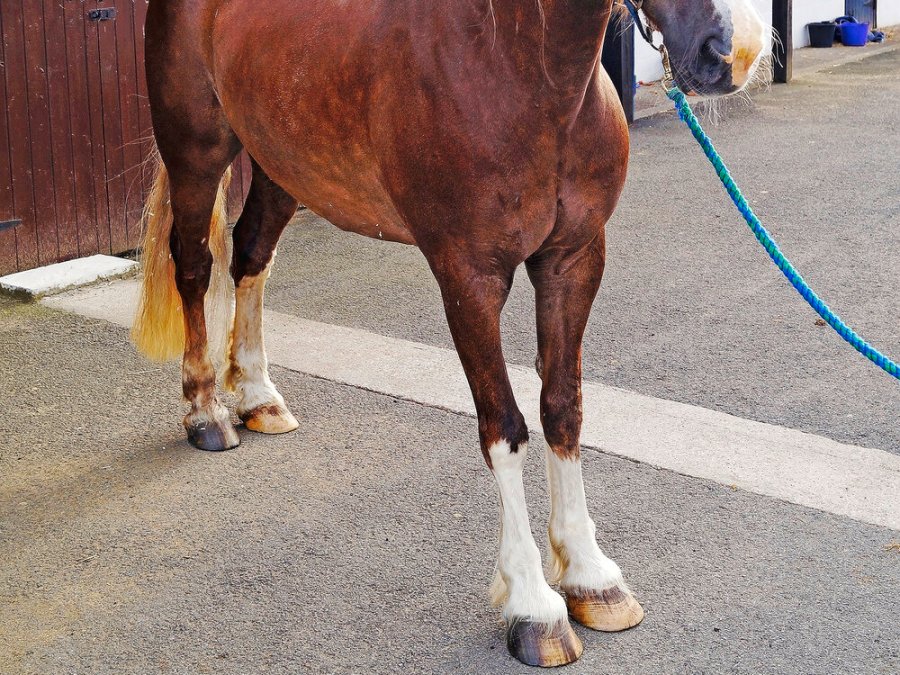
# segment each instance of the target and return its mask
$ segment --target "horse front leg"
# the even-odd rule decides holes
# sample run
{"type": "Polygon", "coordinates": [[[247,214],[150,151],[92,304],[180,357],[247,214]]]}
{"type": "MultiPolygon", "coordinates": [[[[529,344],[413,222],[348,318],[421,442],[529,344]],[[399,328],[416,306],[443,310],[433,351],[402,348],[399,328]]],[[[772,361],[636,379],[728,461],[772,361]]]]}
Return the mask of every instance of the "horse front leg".
{"type": "Polygon", "coordinates": [[[547,444],[547,466],[551,500],[549,535],[553,557],[554,581],[564,593],[570,614],[579,623],[600,631],[620,631],[636,625],[643,619],[643,611],[626,586],[619,567],[602,552],[595,538],[595,525],[588,512],[583,482],[579,441],[582,421],[581,392],[581,353],[582,339],[592,304],[600,285],[605,255],[603,232],[602,228],[593,240],[578,248],[552,247],[547,254],[538,253],[528,261],[527,268],[536,291],[539,354],[538,367],[542,379],[541,418],[547,444]]]}
{"type": "Polygon", "coordinates": [[[507,644],[511,654],[528,665],[555,666],[572,662],[582,654],[583,646],[569,624],[565,602],[545,581],[540,554],[531,532],[523,483],[523,474],[528,442],[528,429],[513,397],[501,348],[500,313],[508,295],[514,269],[497,273],[486,273],[473,268],[469,261],[457,260],[431,261],[439,283],[451,332],[471,388],[476,406],[482,453],[495,478],[499,490],[501,521],[500,548],[496,579],[491,591],[495,605],[503,604],[503,616],[507,624],[507,644]]]}

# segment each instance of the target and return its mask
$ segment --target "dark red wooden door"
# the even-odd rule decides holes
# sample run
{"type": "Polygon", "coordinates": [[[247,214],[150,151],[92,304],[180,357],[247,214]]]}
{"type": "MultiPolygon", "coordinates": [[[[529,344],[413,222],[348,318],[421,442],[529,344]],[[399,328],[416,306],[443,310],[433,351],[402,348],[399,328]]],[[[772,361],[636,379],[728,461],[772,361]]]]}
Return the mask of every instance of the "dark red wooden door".
{"type": "MultiPolygon", "coordinates": [[[[1,0],[0,5],[0,251],[0,274],[100,252],[117,254],[138,246],[140,212],[150,177],[143,164],[152,146],[152,133],[146,95],[142,37],[148,0],[1,0]],[[93,10],[112,10],[100,16],[90,16],[93,10]]],[[[230,202],[233,215],[250,182],[246,157],[236,164],[230,202]]]]}

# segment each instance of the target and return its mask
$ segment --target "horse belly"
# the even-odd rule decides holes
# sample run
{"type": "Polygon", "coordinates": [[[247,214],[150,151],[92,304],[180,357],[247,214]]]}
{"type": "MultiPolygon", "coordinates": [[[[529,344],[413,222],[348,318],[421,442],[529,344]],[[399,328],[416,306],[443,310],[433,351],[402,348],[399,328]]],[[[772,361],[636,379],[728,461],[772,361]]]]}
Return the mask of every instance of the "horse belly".
{"type": "Polygon", "coordinates": [[[414,244],[415,239],[397,212],[382,181],[379,160],[369,141],[369,109],[371,75],[360,53],[355,57],[345,48],[364,27],[366,17],[348,14],[324,25],[308,14],[299,18],[297,10],[276,12],[286,21],[275,33],[266,18],[277,13],[242,11],[244,2],[235,2],[222,9],[216,20],[210,67],[221,103],[231,126],[246,149],[272,179],[310,209],[343,229],[375,238],[414,244]]]}

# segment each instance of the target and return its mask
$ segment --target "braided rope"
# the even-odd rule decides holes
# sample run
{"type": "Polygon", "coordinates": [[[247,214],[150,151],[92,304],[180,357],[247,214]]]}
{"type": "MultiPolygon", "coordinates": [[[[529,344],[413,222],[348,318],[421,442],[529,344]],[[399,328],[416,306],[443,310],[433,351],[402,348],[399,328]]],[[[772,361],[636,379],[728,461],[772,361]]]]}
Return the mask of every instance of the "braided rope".
{"type": "Polygon", "coordinates": [[[732,200],[755,236],[777,266],[793,286],[826,323],[832,327],[840,336],[864,356],[895,378],[900,379],[900,367],[865,341],[850,328],[816,295],[781,251],[769,233],[759,220],[731,176],[726,166],[700,125],[689,105],[683,92],[677,86],[667,90],[667,95],[675,104],[679,116],[688,126],[715,169],[718,176],[732,200]]]}

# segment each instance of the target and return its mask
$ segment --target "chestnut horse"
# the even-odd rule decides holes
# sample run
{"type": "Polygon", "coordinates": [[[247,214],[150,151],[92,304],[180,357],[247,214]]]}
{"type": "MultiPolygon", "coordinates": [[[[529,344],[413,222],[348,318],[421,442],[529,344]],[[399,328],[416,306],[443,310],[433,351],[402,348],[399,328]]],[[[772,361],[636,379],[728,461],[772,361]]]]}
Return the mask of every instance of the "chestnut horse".
{"type": "MultiPolygon", "coordinates": [[[[228,166],[243,147],[252,159],[253,177],[244,208],[233,232],[234,315],[224,382],[239,395],[237,413],[251,431],[285,433],[299,425],[269,378],[262,334],[263,294],[279,237],[300,203],[344,230],[418,246],[439,283],[451,333],[474,396],[482,453],[499,486],[502,525],[493,599],[503,607],[509,651],[525,663],[550,667],[576,660],[583,648],[567,617],[597,630],[618,631],[638,624],[644,615],[615,564],[600,551],[585,500],[579,446],[581,419],[581,341],[605,263],[605,228],[624,185],[629,149],[628,129],[613,87],[598,61],[613,0],[150,0],[146,26],[146,65],[155,140],[162,161],[146,217],[144,290],[133,336],[141,350],[160,359],[183,353],[183,392],[191,407],[184,423],[191,443],[204,450],[227,450],[240,441],[216,392],[216,371],[209,356],[205,301],[215,262],[226,259],[222,191],[228,166]],[[529,524],[522,476],[529,431],[515,402],[501,350],[500,315],[518,265],[524,263],[536,291],[539,376],[542,380],[541,410],[552,504],[549,532],[557,592],[547,583],[529,524]]],[[[752,74],[767,43],[765,28],[747,0],[645,0],[642,11],[665,38],[681,87],[700,94],[726,94],[741,88],[752,74]]]]}

